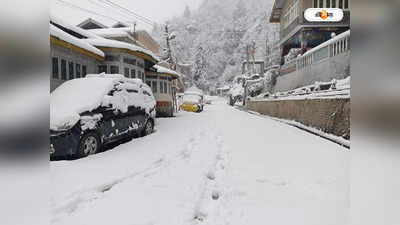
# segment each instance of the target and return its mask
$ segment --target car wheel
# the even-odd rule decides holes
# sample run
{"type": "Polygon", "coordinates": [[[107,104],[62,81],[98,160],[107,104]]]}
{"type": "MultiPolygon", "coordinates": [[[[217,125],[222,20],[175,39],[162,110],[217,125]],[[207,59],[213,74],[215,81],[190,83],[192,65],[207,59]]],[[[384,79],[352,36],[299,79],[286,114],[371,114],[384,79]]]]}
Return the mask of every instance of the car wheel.
{"type": "Polygon", "coordinates": [[[146,123],[142,133],[142,136],[146,136],[152,133],[154,128],[154,125],[152,120],[150,118],[146,123]]]}
{"type": "Polygon", "coordinates": [[[98,136],[95,132],[90,132],[86,134],[81,138],[79,146],[77,153],[77,157],[79,158],[86,157],[89,155],[97,153],[100,149],[101,145],[100,140],[98,136]]]}

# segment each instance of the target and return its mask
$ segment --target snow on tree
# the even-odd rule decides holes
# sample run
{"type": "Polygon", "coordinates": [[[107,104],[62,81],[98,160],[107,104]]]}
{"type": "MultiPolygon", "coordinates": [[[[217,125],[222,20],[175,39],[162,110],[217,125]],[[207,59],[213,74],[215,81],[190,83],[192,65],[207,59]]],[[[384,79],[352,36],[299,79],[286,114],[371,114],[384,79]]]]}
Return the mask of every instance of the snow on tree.
{"type": "MultiPolygon", "coordinates": [[[[204,0],[198,9],[190,11],[190,7],[186,7],[182,16],[174,18],[168,21],[170,25],[170,32],[176,33],[176,38],[171,41],[172,54],[178,63],[192,65],[192,74],[187,74],[191,79],[198,83],[199,88],[212,89],[218,86],[227,84],[232,80],[234,76],[241,74],[241,64],[246,58],[246,45],[255,41],[256,45],[256,60],[265,60],[267,51],[266,49],[267,39],[273,40],[272,26],[268,21],[273,2],[273,0],[260,1],[258,0],[204,0]],[[205,51],[208,53],[201,56],[201,51],[205,51]],[[203,64],[203,70],[199,71],[203,64]]],[[[153,32],[153,35],[158,35],[157,40],[161,40],[161,44],[165,47],[165,37],[159,37],[163,34],[159,32],[153,32]]]]}

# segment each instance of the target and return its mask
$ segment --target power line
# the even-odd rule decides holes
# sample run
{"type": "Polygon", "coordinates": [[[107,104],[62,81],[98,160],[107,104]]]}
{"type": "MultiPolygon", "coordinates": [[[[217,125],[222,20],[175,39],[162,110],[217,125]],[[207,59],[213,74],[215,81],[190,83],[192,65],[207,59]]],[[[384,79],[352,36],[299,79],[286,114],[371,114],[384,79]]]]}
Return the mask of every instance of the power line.
{"type": "MultiPolygon", "coordinates": [[[[113,10],[121,16],[124,17],[131,17],[131,15],[129,15],[118,10],[113,7],[108,5],[104,5],[100,3],[93,0],[88,0],[89,2],[93,4],[101,7],[107,10],[113,10]]],[[[140,19],[140,22],[143,22],[144,25],[154,26],[153,25],[146,22],[141,21],[140,19]]],[[[137,18],[134,18],[134,20],[137,20],[137,18]]],[[[127,21],[129,23],[132,21],[129,21],[131,20],[127,21]]]]}
{"type": "Polygon", "coordinates": [[[154,25],[155,22],[147,18],[136,13],[131,10],[124,7],[109,0],[97,0],[99,1],[107,4],[108,2],[108,5],[111,5],[116,7],[127,12],[128,12],[133,15],[137,18],[143,22],[148,23],[150,25],[154,25]]]}

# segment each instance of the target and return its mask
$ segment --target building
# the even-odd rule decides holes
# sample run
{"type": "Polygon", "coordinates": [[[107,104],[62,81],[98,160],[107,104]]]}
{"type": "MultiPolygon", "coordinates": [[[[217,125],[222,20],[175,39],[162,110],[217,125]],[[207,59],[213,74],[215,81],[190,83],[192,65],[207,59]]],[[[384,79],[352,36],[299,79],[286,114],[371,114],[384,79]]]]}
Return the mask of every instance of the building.
{"type": "Polygon", "coordinates": [[[177,110],[176,94],[177,92],[176,83],[183,75],[175,71],[169,69],[163,66],[156,65],[150,70],[146,71],[146,83],[151,87],[157,103],[156,108],[157,116],[173,116],[173,112],[177,110]]]}
{"type": "Polygon", "coordinates": [[[57,18],[52,17],[50,23],[50,51],[52,70],[50,80],[50,90],[51,92],[60,85],[67,80],[83,77],[88,74],[97,72],[97,65],[102,63],[105,59],[105,54],[99,49],[86,42],[86,38],[93,38],[94,36],[82,29],[68,24],[57,18]]]}
{"type": "Polygon", "coordinates": [[[281,52],[281,65],[285,64],[284,57],[288,54],[290,50],[295,48],[300,49],[311,49],[330,39],[333,32],[337,35],[350,29],[350,0],[275,0],[273,8],[271,13],[270,20],[271,23],[280,23],[280,39],[279,44],[281,52]],[[338,22],[309,22],[304,17],[304,11],[309,8],[341,8],[344,12],[344,17],[342,21],[338,22]]]}

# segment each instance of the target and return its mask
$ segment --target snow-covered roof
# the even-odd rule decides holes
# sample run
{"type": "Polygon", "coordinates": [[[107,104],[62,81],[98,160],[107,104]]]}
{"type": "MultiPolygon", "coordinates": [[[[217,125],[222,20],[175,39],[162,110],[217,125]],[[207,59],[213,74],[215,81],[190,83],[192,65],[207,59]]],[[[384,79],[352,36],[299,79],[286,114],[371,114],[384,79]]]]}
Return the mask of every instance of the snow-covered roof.
{"type": "Polygon", "coordinates": [[[130,27],[125,27],[121,28],[108,28],[96,29],[92,29],[89,31],[99,36],[107,38],[118,37],[127,37],[132,36],[128,33],[132,30],[131,29],[130,27]]]}
{"type": "Polygon", "coordinates": [[[100,56],[103,57],[105,56],[103,52],[86,41],[89,39],[80,39],[73,36],[67,33],[55,26],[51,24],[50,25],[49,29],[50,31],[50,35],[51,35],[60,39],[61,40],[65,41],[74,45],[78,47],[86,50],[90,52],[100,56]]]}
{"type": "Polygon", "coordinates": [[[230,88],[228,85],[224,85],[224,86],[217,88],[217,90],[229,90],[230,88]]]}
{"type": "Polygon", "coordinates": [[[95,46],[100,47],[105,47],[118,48],[125,49],[137,52],[140,52],[145,54],[151,57],[156,61],[159,61],[159,58],[151,51],[135,45],[129,43],[113,40],[108,39],[104,38],[97,38],[95,39],[86,39],[87,42],[95,46]]]}
{"type": "Polygon", "coordinates": [[[165,73],[173,76],[180,77],[183,75],[177,72],[162,66],[158,65],[154,65],[153,67],[157,70],[158,73],[165,73]]]}
{"type": "Polygon", "coordinates": [[[97,26],[98,27],[106,28],[108,27],[103,24],[91,18],[87,18],[87,19],[78,24],[77,27],[84,27],[86,25],[91,23],[97,26]]]}
{"type": "Polygon", "coordinates": [[[63,27],[79,34],[87,38],[97,38],[99,37],[95,34],[79,27],[71,24],[58,17],[53,14],[50,14],[50,21],[63,27]]]}

